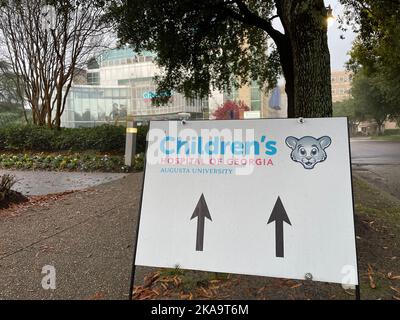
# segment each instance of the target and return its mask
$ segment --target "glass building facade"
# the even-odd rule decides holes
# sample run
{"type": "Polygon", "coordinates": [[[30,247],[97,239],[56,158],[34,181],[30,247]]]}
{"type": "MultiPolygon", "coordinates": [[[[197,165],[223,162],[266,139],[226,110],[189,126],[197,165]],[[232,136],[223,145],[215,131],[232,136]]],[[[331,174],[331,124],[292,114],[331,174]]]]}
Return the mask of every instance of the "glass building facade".
{"type": "Polygon", "coordinates": [[[203,118],[208,112],[208,99],[189,99],[176,92],[172,92],[168,103],[156,105],[152,98],[156,97],[156,86],[153,80],[154,76],[160,73],[154,61],[155,55],[149,52],[143,52],[139,54],[128,48],[106,51],[87,67],[87,85],[72,86],[68,95],[65,109],[62,118],[62,127],[90,127],[103,124],[125,124],[127,115],[134,116],[137,121],[146,121],[154,119],[180,119],[179,113],[190,113],[192,118],[203,118]]]}
{"type": "Polygon", "coordinates": [[[62,125],[65,127],[91,127],[103,124],[125,124],[127,115],[132,111],[131,90],[129,87],[124,87],[120,86],[114,87],[110,87],[90,86],[86,85],[84,86],[74,86],[67,97],[66,106],[62,118],[62,125]]]}
{"type": "Polygon", "coordinates": [[[262,111],[262,92],[259,85],[256,81],[252,81],[250,89],[251,92],[250,97],[251,95],[250,106],[252,111],[262,111]]]}
{"type": "Polygon", "coordinates": [[[167,104],[154,104],[152,98],[156,97],[157,88],[151,78],[134,79],[130,81],[132,104],[132,110],[134,115],[140,120],[145,120],[150,118],[157,119],[179,118],[178,113],[191,113],[193,118],[201,118],[203,113],[208,107],[208,99],[203,100],[197,99],[190,99],[186,98],[181,94],[172,91],[167,104]]]}

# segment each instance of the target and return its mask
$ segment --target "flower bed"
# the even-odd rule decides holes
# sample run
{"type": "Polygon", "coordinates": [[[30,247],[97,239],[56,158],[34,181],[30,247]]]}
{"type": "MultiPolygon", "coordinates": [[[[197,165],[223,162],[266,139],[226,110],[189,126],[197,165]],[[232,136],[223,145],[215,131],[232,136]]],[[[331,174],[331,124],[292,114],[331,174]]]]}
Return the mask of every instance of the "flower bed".
{"type": "MultiPolygon", "coordinates": [[[[126,172],[133,170],[124,165],[124,156],[120,155],[114,155],[90,153],[78,153],[56,154],[41,153],[27,154],[16,154],[4,153],[0,155],[0,168],[6,169],[33,170],[71,171],[81,171],[90,172],[94,171],[111,172],[126,172]]],[[[143,166],[142,155],[138,155],[135,160],[134,170],[142,170],[143,166]]]]}

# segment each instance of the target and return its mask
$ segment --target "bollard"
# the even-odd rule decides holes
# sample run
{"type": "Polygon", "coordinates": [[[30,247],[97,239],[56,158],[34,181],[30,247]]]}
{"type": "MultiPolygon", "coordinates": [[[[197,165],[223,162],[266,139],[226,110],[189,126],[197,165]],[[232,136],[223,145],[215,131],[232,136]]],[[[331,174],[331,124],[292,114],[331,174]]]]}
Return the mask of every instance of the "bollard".
{"type": "Polygon", "coordinates": [[[136,152],[137,127],[134,117],[128,117],[127,122],[126,133],[126,137],[125,158],[125,165],[128,166],[133,166],[136,152]]]}

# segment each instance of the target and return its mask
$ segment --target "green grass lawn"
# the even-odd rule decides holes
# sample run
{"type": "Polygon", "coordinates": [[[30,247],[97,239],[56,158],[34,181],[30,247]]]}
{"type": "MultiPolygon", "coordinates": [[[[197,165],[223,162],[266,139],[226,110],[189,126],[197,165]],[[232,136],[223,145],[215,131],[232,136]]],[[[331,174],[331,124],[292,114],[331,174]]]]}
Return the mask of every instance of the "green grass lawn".
{"type": "Polygon", "coordinates": [[[358,237],[357,241],[359,260],[359,266],[362,296],[366,299],[400,299],[400,203],[367,183],[359,179],[354,179],[355,207],[357,218],[356,228],[358,237]]]}
{"type": "Polygon", "coordinates": [[[388,136],[383,135],[381,136],[372,136],[371,138],[372,140],[387,141],[400,141],[400,135],[386,135],[388,136]]]}

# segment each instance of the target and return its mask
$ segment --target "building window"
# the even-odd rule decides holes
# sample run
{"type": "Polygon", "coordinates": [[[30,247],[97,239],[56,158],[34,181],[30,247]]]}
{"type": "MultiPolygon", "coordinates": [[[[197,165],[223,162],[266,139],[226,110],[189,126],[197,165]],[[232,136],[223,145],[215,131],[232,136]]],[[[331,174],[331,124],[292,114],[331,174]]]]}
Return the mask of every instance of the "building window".
{"type": "Polygon", "coordinates": [[[257,111],[261,111],[261,91],[256,81],[253,81],[251,85],[251,110],[257,111]]]}
{"type": "Polygon", "coordinates": [[[239,97],[239,92],[237,88],[233,87],[231,88],[230,89],[230,93],[227,91],[224,92],[224,101],[230,100],[231,101],[237,101],[239,97]]]}
{"type": "Polygon", "coordinates": [[[234,87],[233,89],[232,87],[232,97],[234,101],[237,101],[239,97],[239,91],[238,89],[234,87]]]}
{"type": "Polygon", "coordinates": [[[254,111],[261,111],[261,101],[251,101],[251,110],[254,111]]]}
{"type": "Polygon", "coordinates": [[[99,85],[100,83],[100,76],[99,72],[91,72],[87,73],[87,83],[90,85],[99,85]]]}

